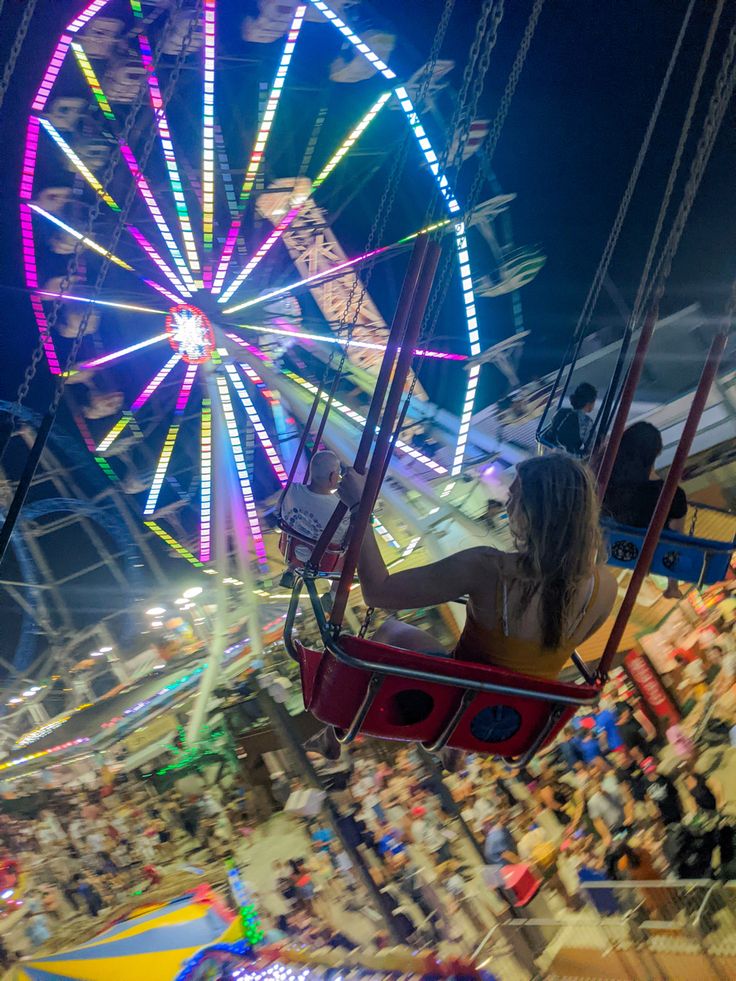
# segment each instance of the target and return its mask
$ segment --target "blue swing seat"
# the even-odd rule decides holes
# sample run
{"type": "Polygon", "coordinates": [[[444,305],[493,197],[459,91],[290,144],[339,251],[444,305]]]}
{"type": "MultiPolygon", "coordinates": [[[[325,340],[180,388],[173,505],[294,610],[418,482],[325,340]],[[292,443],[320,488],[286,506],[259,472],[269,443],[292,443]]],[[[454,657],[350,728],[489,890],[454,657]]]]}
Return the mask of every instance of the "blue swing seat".
{"type": "MultiPolygon", "coordinates": [[[[735,543],[694,537],[670,530],[662,531],[650,568],[650,573],[702,586],[715,584],[727,578],[735,543]]],[[[610,520],[602,520],[608,554],[608,565],[634,570],[646,533],[645,529],[622,525],[610,520]]]]}

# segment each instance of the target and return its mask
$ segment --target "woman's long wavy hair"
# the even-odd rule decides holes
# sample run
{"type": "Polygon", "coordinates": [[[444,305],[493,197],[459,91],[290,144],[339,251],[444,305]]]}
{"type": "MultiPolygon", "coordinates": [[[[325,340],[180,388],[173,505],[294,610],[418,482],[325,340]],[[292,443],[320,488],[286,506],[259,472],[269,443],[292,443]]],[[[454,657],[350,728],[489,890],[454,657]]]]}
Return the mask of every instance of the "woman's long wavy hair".
{"type": "Polygon", "coordinates": [[[557,649],[570,630],[574,614],[573,603],[581,585],[592,574],[601,545],[599,518],[600,510],[596,486],[592,473],[584,463],[562,453],[557,453],[527,460],[518,465],[516,478],[511,487],[508,504],[509,524],[519,556],[522,576],[524,580],[519,609],[524,609],[533,595],[539,593],[543,646],[557,649]]]}

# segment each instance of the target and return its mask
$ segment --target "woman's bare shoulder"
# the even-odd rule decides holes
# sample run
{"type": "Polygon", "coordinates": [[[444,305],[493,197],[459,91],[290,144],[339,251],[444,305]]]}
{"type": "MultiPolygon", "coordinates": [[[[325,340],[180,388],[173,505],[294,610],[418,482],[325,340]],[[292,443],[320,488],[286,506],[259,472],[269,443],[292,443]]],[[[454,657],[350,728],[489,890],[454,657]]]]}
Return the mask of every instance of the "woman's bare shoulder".
{"type": "Polygon", "coordinates": [[[613,573],[610,568],[605,565],[599,565],[596,569],[599,584],[597,602],[598,609],[607,616],[611,611],[614,605],[618,592],[618,583],[616,577],[613,573]]]}

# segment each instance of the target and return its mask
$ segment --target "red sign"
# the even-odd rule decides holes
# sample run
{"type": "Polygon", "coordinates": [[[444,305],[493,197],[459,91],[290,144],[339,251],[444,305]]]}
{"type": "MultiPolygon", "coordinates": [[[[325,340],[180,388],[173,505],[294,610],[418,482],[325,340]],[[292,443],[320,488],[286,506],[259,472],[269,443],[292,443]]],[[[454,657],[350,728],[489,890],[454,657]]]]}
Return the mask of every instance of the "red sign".
{"type": "Polygon", "coordinates": [[[624,665],[629,675],[641,694],[642,698],[657,718],[670,725],[680,721],[680,714],[663,687],[658,676],[647,656],[632,649],[624,658],[624,665]]]}

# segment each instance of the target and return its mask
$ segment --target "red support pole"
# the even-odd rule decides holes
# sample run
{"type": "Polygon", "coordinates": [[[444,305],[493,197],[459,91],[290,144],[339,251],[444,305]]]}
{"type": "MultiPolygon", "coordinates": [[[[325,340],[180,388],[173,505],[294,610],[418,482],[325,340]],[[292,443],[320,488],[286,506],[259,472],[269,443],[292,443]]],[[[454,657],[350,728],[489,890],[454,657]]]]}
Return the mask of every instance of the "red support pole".
{"type": "Polygon", "coordinates": [[[631,364],[626,376],[618,409],[598,472],[598,485],[600,501],[603,501],[626,425],[630,409],[641,375],[644,362],[658,316],[658,303],[655,303],[651,308],[642,328],[631,364]]]}
{"type": "MultiPolygon", "coordinates": [[[[428,239],[424,236],[416,241],[406,273],[392,323],[386,347],[353,466],[358,473],[364,473],[378,421],[395,362],[403,344],[409,315],[414,299],[428,247],[428,239]]],[[[310,559],[311,566],[318,567],[325,550],[331,543],[337,530],[347,511],[347,506],[339,502],[316,544],[310,559]]]]}
{"type": "Polygon", "coordinates": [[[624,598],[615,620],[598,668],[597,677],[604,682],[612,661],[617,651],[643,582],[648,573],[661,534],[666,524],[671,506],[688,458],[694,437],[700,421],[727,342],[727,334],[724,330],[713,339],[675,454],[646,533],[641,550],[624,598]]]}
{"type": "Polygon", "coordinates": [[[367,475],[364,489],[352,530],[352,535],[347,549],[330,619],[333,629],[340,628],[364,536],[367,532],[371,514],[380,489],[390,448],[393,429],[401,399],[417,344],[441,252],[440,246],[433,241],[429,246],[405,332],[390,389],[387,398],[367,475]]]}

